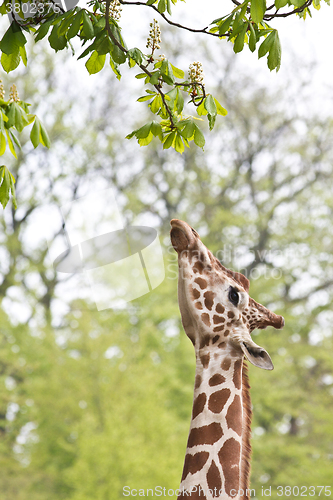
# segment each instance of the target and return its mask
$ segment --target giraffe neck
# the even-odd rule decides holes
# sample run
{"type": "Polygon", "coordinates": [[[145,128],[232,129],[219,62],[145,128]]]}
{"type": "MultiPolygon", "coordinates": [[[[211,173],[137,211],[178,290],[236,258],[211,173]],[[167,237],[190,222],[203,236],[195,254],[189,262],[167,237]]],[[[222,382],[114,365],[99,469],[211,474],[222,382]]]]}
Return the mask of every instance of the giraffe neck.
{"type": "Polygon", "coordinates": [[[250,463],[250,441],[251,407],[247,371],[247,367],[242,358],[229,348],[223,342],[219,344],[219,340],[214,344],[215,337],[206,341],[208,346],[200,346],[196,351],[197,362],[192,417],[179,496],[178,500],[189,498],[197,500],[211,500],[217,498],[225,500],[233,499],[240,500],[248,500],[250,463]],[[191,490],[192,494],[187,496],[191,490]]]}

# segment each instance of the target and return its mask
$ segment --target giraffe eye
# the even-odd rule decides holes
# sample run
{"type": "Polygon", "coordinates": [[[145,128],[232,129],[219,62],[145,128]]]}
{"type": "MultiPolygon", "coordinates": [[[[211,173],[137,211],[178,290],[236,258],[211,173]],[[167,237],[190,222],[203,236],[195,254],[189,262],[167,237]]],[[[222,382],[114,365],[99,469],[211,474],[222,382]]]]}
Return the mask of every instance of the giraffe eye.
{"type": "Polygon", "coordinates": [[[237,289],[233,288],[235,287],[230,287],[228,297],[230,301],[233,305],[237,306],[239,302],[239,295],[237,289]]]}

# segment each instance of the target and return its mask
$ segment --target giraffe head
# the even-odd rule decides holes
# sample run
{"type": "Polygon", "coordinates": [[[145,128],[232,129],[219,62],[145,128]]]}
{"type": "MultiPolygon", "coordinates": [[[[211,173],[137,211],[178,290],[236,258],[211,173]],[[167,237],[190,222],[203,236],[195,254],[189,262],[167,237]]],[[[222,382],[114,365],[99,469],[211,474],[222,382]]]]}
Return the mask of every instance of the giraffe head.
{"type": "Polygon", "coordinates": [[[269,326],[281,329],[284,325],[284,318],[275,314],[249,297],[249,281],[243,274],[231,271],[223,266],[206,247],[201,241],[198,233],[185,222],[174,218],[171,222],[171,242],[178,255],[179,274],[178,291],[179,304],[184,328],[186,333],[198,350],[215,345],[224,349],[234,356],[242,358],[244,354],[253,365],[269,370],[273,369],[273,364],[267,352],[252,340],[251,333],[255,328],[263,329],[269,326]]]}

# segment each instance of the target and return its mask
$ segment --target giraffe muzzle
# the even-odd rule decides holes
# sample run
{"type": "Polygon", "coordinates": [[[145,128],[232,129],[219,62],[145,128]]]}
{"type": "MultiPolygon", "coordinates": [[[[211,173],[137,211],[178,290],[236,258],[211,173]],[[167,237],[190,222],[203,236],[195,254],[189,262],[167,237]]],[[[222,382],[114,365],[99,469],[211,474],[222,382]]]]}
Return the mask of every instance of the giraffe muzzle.
{"type": "Polygon", "coordinates": [[[196,236],[193,229],[186,223],[177,219],[172,219],[170,223],[171,227],[170,235],[172,244],[175,250],[179,253],[190,248],[194,244],[196,240],[196,236]]]}

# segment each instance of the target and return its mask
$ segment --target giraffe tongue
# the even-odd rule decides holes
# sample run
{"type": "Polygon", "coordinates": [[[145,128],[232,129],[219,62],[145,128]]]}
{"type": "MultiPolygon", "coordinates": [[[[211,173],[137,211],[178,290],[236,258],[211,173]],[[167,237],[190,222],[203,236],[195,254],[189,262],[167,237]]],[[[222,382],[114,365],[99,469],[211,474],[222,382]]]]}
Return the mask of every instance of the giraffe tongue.
{"type": "Polygon", "coordinates": [[[180,252],[186,249],[187,249],[188,246],[190,242],[185,234],[181,229],[177,227],[173,227],[170,233],[172,245],[177,252],[180,252]]]}

